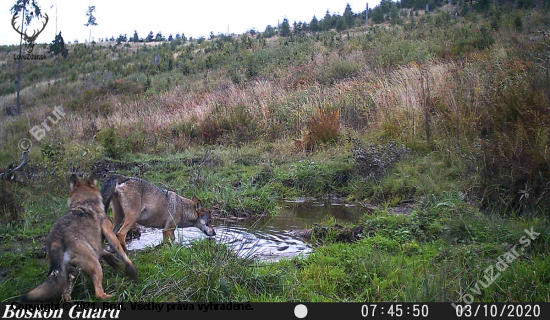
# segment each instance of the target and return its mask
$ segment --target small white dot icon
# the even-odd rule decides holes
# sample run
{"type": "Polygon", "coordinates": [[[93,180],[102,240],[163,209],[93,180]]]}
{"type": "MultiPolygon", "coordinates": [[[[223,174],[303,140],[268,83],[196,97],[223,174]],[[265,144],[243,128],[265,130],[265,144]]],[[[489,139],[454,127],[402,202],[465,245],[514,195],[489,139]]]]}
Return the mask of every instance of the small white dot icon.
{"type": "Polygon", "coordinates": [[[308,310],[306,306],[302,304],[299,304],[298,306],[297,304],[294,310],[295,316],[298,318],[303,318],[307,316],[308,310]]]}

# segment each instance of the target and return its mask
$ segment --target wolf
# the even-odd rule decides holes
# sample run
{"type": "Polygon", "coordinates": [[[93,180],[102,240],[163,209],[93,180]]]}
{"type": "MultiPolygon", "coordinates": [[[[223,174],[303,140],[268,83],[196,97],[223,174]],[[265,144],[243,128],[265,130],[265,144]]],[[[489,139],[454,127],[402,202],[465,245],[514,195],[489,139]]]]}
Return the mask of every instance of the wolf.
{"type": "Polygon", "coordinates": [[[111,203],[113,207],[114,219],[114,230],[124,250],[127,251],[125,240],[127,232],[137,223],[143,226],[163,229],[163,241],[168,242],[175,239],[174,232],[177,227],[196,227],[202,231],[208,236],[215,236],[215,231],[209,224],[211,214],[210,210],[204,207],[195,195],[192,200],[179,196],[175,192],[160,188],[147,181],[142,179],[115,174],[108,177],[103,184],[101,190],[105,212],[111,203]]]}
{"type": "Polygon", "coordinates": [[[93,282],[96,299],[109,299],[113,295],[106,294],[102,286],[103,272],[99,261],[100,257],[107,261],[113,267],[117,268],[117,258],[111,253],[103,249],[102,234],[114,250],[124,261],[126,274],[134,280],[138,279],[137,270],[122,248],[112,229],[112,223],[106,215],[101,195],[97,187],[97,180],[94,176],[86,181],[81,181],[73,174],[69,180],[69,191],[68,204],[69,210],[64,216],[59,218],[52,226],[46,241],[46,246],[50,267],[47,278],[43,283],[19,299],[23,301],[47,301],[56,300],[62,297],[66,301],[70,301],[69,274],[69,267],[79,267],[91,276],[93,282]]]}

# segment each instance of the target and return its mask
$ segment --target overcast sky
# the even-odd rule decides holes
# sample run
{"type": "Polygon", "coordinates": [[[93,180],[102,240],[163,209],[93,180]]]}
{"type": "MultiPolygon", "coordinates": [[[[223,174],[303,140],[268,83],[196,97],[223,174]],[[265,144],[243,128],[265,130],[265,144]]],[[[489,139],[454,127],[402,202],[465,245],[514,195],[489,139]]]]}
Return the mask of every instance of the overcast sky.
{"type": "MultiPolygon", "coordinates": [[[[342,14],[348,2],[355,13],[365,10],[367,0],[243,0],[235,1],[213,0],[191,1],[169,1],[165,0],[147,1],[94,0],[85,1],[78,0],[36,0],[42,9],[49,17],[49,23],[37,39],[38,43],[51,42],[54,38],[56,27],[56,4],[57,6],[57,29],[61,32],[66,42],[78,39],[80,43],[88,39],[89,29],[83,25],[87,22],[86,13],[88,6],[96,6],[95,16],[98,26],[92,27],[92,37],[96,39],[127,34],[128,38],[137,30],[139,37],[144,39],[151,30],[155,34],[160,31],[167,37],[171,34],[184,33],[188,37],[208,36],[212,30],[215,34],[228,32],[238,34],[253,28],[263,32],[268,24],[275,26],[286,17],[290,22],[299,21],[310,22],[314,14],[322,19],[327,9],[332,13],[336,12],[342,14]]],[[[11,26],[12,17],[10,10],[17,0],[2,0],[0,6],[0,45],[11,44],[19,44],[20,37],[11,26]]],[[[34,20],[31,29],[39,28],[43,23],[34,20]]],[[[380,0],[368,0],[370,8],[378,4],[380,0]]],[[[16,24],[20,26],[20,19],[16,24]]]]}

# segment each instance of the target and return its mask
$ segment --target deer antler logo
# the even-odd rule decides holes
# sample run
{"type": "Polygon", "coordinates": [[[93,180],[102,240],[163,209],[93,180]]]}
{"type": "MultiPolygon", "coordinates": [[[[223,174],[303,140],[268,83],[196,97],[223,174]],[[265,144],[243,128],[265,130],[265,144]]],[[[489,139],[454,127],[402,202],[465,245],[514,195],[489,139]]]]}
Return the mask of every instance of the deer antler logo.
{"type": "Polygon", "coordinates": [[[23,40],[30,46],[28,53],[32,53],[32,52],[34,48],[35,42],[38,36],[45,28],[49,20],[49,16],[45,13],[44,14],[45,21],[43,21],[43,24],[41,29],[40,30],[36,29],[33,30],[33,34],[30,36],[26,33],[26,29],[23,33],[16,27],[16,21],[19,17],[19,13],[15,13],[12,19],[12,26],[15,31],[23,36],[23,40]]]}

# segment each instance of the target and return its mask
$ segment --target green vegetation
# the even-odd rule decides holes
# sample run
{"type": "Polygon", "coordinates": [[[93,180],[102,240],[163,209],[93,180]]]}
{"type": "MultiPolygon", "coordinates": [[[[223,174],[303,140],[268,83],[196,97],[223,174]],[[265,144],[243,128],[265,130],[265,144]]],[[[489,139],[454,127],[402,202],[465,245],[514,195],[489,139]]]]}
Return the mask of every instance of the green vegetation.
{"type": "MultiPolygon", "coordinates": [[[[241,35],[214,35],[193,39],[179,33],[168,42],[160,31],[143,39],[136,35],[89,44],[64,44],[70,53],[63,59],[50,58],[44,62],[25,65],[22,84],[23,113],[17,117],[0,117],[1,162],[4,167],[20,158],[18,141],[51,113],[48,106],[63,105],[66,114],[40,142],[33,140],[29,169],[11,182],[2,180],[0,216],[0,301],[10,301],[43,281],[48,267],[43,245],[50,226],[66,209],[66,177],[69,170],[80,174],[118,172],[146,179],[189,198],[196,195],[219,216],[252,217],[278,213],[278,198],[336,195],[366,206],[358,241],[343,242],[331,231],[313,239],[317,250],[306,258],[269,263],[240,258],[223,245],[203,240],[188,247],[166,246],[131,253],[131,257],[139,271],[141,283],[132,283],[106,265],[104,289],[115,294],[113,300],[206,301],[456,301],[485,282],[485,270],[515,246],[524,249],[495,282],[474,295],[475,301],[547,301],[550,294],[550,226],[548,220],[550,204],[550,80],[548,76],[550,12],[547,3],[513,2],[475,1],[470,11],[467,1],[445,6],[443,1],[384,1],[370,12],[369,25],[364,25],[365,13],[354,13],[348,5],[341,16],[328,13],[321,19],[266,28],[263,33],[253,30],[241,35]],[[526,229],[541,233],[525,246],[526,229]],[[403,203],[411,204],[409,214],[395,214],[403,203]],[[53,81],[59,63],[59,81],[53,81]]],[[[17,68],[8,65],[0,76],[0,100],[13,106],[17,68]]],[[[93,299],[90,281],[76,283],[74,299],[93,299]]],[[[10,57],[17,47],[0,47],[0,54],[10,57]]],[[[46,46],[37,45],[35,51],[46,50],[46,46]]]]}
{"type": "MultiPolygon", "coordinates": [[[[448,194],[446,198],[408,216],[396,216],[379,211],[364,217],[364,232],[358,242],[350,243],[331,242],[328,234],[324,240],[324,245],[306,259],[265,264],[251,259],[240,258],[225,246],[207,240],[195,242],[190,247],[164,246],[138,252],[130,255],[138,269],[141,279],[140,283],[131,283],[106,265],[104,286],[108,292],[117,292],[114,300],[157,301],[325,301],[455,301],[460,299],[460,292],[472,292],[479,280],[486,284],[484,278],[485,270],[497,263],[499,258],[515,246],[525,249],[517,259],[508,263],[508,267],[494,283],[481,291],[481,295],[474,295],[476,301],[519,301],[544,302],[550,291],[548,280],[550,273],[547,255],[550,243],[550,231],[543,220],[505,219],[495,216],[487,217],[462,200],[460,196],[448,194]],[[531,229],[541,234],[526,247],[518,241],[527,234],[522,229],[531,229]]],[[[47,262],[43,259],[38,260],[42,244],[33,243],[3,252],[2,269],[11,266],[7,281],[1,283],[2,300],[14,297],[42,281],[47,269],[47,262]]],[[[94,299],[89,283],[77,282],[72,296],[79,299],[94,299]]]]}

